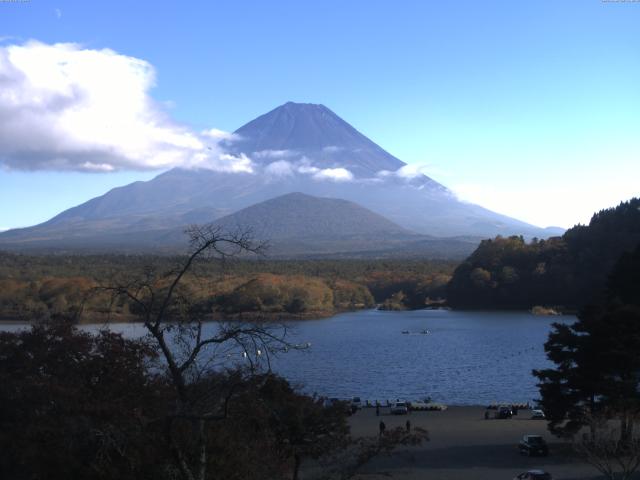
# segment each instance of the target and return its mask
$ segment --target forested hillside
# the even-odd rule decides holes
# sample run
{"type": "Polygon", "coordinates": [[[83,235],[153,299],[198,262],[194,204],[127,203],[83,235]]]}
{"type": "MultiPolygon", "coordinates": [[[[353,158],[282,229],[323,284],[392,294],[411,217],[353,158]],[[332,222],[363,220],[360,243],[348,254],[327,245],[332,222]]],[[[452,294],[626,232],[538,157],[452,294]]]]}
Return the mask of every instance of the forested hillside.
{"type": "MultiPolygon", "coordinates": [[[[223,262],[210,260],[198,263],[184,282],[182,294],[213,316],[263,315],[269,318],[287,317],[306,318],[330,315],[339,311],[370,308],[393,297],[397,308],[421,308],[427,299],[441,296],[455,266],[454,262],[337,260],[299,261],[241,261],[223,262]]],[[[180,259],[167,257],[111,255],[77,256],[29,256],[0,253],[0,319],[26,320],[45,319],[60,315],[86,322],[112,320],[125,321],[131,319],[132,305],[120,302],[112,305],[109,292],[98,288],[129,280],[150,271],[170,271],[180,259]]]]}
{"type": "Polygon", "coordinates": [[[599,303],[603,294],[607,277],[622,254],[633,250],[640,242],[640,198],[635,198],[614,208],[603,210],[594,214],[588,226],[578,225],[569,230],[561,237],[525,242],[522,237],[500,237],[483,241],[473,254],[456,269],[447,289],[447,299],[452,306],[462,308],[530,308],[536,305],[553,306],[573,310],[590,303],[599,303]]]}

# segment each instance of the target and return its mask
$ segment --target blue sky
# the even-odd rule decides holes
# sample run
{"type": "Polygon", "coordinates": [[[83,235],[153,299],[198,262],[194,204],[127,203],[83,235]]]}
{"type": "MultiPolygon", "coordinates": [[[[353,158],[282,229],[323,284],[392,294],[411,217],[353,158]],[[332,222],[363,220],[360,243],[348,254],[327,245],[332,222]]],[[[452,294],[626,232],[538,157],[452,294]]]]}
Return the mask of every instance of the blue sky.
{"type": "MultiPolygon", "coordinates": [[[[535,224],[568,226],[588,220],[593,212],[640,193],[640,3],[592,0],[516,2],[510,1],[412,1],[270,1],[244,2],[60,2],[35,1],[0,4],[0,45],[21,45],[31,39],[47,44],[70,42],[91,50],[107,49],[148,62],[155,70],[155,84],[149,94],[163,106],[171,119],[199,131],[210,128],[232,131],[248,121],[289,100],[324,104],[383,147],[409,164],[421,164],[427,174],[454,190],[462,198],[535,224]]],[[[0,228],[22,227],[43,221],[63,210],[129,181],[150,179],[162,170],[138,169],[134,165],[109,174],[60,171],[50,166],[24,167],[17,160],[0,165],[0,228]]]]}

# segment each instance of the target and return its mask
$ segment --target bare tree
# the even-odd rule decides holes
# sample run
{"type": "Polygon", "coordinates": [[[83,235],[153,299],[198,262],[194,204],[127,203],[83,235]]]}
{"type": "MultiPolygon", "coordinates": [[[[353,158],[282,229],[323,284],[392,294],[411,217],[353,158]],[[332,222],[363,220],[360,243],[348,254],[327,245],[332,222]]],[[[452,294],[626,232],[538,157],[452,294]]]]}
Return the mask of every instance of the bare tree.
{"type": "Polygon", "coordinates": [[[254,323],[226,322],[206,323],[208,311],[184,283],[187,275],[195,275],[194,270],[198,263],[211,258],[223,260],[245,254],[259,254],[265,246],[255,243],[249,231],[228,232],[217,226],[193,226],[186,232],[190,238],[190,253],[172,270],[160,273],[148,266],[141,275],[101,288],[111,292],[113,299],[126,300],[132,311],[141,321],[158,348],[166,365],[170,382],[175,392],[175,405],[166,418],[165,435],[181,477],[186,480],[206,480],[210,453],[207,449],[207,423],[227,418],[229,402],[234,393],[233,385],[228,385],[226,393],[203,391],[202,386],[195,387],[196,381],[203,373],[237,358],[247,362],[252,372],[262,363],[269,363],[270,354],[296,347],[285,342],[286,329],[280,325],[254,323]]]}
{"type": "MultiPolygon", "coordinates": [[[[212,422],[235,418],[233,405],[247,393],[247,370],[255,382],[267,381],[269,376],[254,375],[263,365],[270,369],[270,356],[291,349],[303,349],[308,346],[288,343],[286,326],[269,323],[220,322],[206,323],[211,309],[198,293],[193,291],[193,278],[198,276],[198,266],[207,260],[225,260],[247,254],[260,254],[264,246],[254,242],[250,232],[244,231],[230,233],[217,226],[198,226],[189,228],[190,252],[174,269],[162,272],[148,266],[140,275],[131,275],[124,281],[113,280],[111,285],[99,289],[112,293],[112,301],[125,301],[133,314],[137,316],[156,345],[166,366],[170,385],[175,394],[175,400],[165,418],[165,441],[172,453],[177,476],[185,480],[204,480],[216,474],[207,470],[214,460],[211,444],[212,422]],[[235,370],[224,375],[209,375],[239,362],[245,363],[245,371],[235,370]]],[[[295,458],[293,477],[297,478],[302,456],[319,457],[323,478],[352,478],[363,465],[377,456],[389,453],[399,445],[416,445],[427,439],[427,432],[418,428],[407,434],[404,429],[391,430],[384,437],[348,439],[346,448],[342,448],[340,421],[333,425],[325,412],[318,417],[301,412],[305,418],[282,421],[277,433],[282,437],[280,450],[292,451],[295,458]],[[298,432],[298,423],[308,425],[298,432]],[[335,434],[339,441],[333,442],[330,437],[335,434]],[[312,432],[309,422],[318,430],[312,432]]],[[[260,399],[262,407],[278,419],[278,404],[269,407],[260,399]]]]}
{"type": "Polygon", "coordinates": [[[588,421],[589,433],[583,433],[581,437],[574,439],[573,446],[578,455],[595,468],[609,480],[627,480],[631,479],[640,466],[640,437],[634,431],[632,426],[640,421],[640,417],[636,414],[632,417],[625,413],[625,422],[619,422],[615,419],[620,415],[614,415],[610,412],[588,415],[588,421]]]}

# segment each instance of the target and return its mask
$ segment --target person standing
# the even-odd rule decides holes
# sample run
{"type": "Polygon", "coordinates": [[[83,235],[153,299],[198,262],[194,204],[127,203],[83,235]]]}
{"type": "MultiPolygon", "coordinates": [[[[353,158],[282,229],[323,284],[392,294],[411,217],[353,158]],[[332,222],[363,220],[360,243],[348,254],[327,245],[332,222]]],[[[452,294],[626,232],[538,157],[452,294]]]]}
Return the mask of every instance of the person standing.
{"type": "Polygon", "coordinates": [[[406,430],[408,434],[411,430],[411,424],[410,420],[407,420],[406,423],[406,430]]]}
{"type": "Polygon", "coordinates": [[[383,436],[385,432],[386,428],[386,426],[384,422],[382,421],[380,421],[379,426],[379,436],[383,436]]]}
{"type": "Polygon", "coordinates": [[[378,402],[376,402],[376,416],[379,416],[380,414],[380,406],[378,402]]]}

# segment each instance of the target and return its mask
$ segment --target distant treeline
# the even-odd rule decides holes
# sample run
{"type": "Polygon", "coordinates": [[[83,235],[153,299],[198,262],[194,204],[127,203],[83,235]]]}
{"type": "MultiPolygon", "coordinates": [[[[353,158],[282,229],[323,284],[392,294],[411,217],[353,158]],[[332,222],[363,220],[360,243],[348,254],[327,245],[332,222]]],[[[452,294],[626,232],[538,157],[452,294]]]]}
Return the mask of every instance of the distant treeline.
{"type": "Polygon", "coordinates": [[[563,236],[542,240],[533,239],[529,244],[521,237],[498,238],[483,241],[473,254],[456,269],[447,289],[447,298],[450,305],[459,308],[502,308],[527,309],[539,305],[575,310],[587,304],[601,303],[607,277],[622,254],[633,250],[640,242],[640,199],[635,198],[616,207],[595,213],[588,226],[578,225],[567,231],[563,236]]]}
{"type": "MultiPolygon", "coordinates": [[[[233,316],[242,314],[287,315],[305,318],[332,314],[338,311],[368,308],[384,302],[385,308],[403,309],[422,308],[429,299],[441,297],[457,263],[444,261],[392,260],[310,260],[288,261],[237,260],[223,262],[215,260],[199,261],[182,286],[185,295],[214,316],[233,316]]],[[[55,315],[74,316],[81,321],[128,320],[134,307],[120,300],[114,304],[109,290],[101,288],[119,284],[151,270],[158,272],[171,271],[181,258],[159,256],[95,255],[68,255],[28,256],[0,252],[0,318],[28,320],[47,318],[55,315]]]]}

